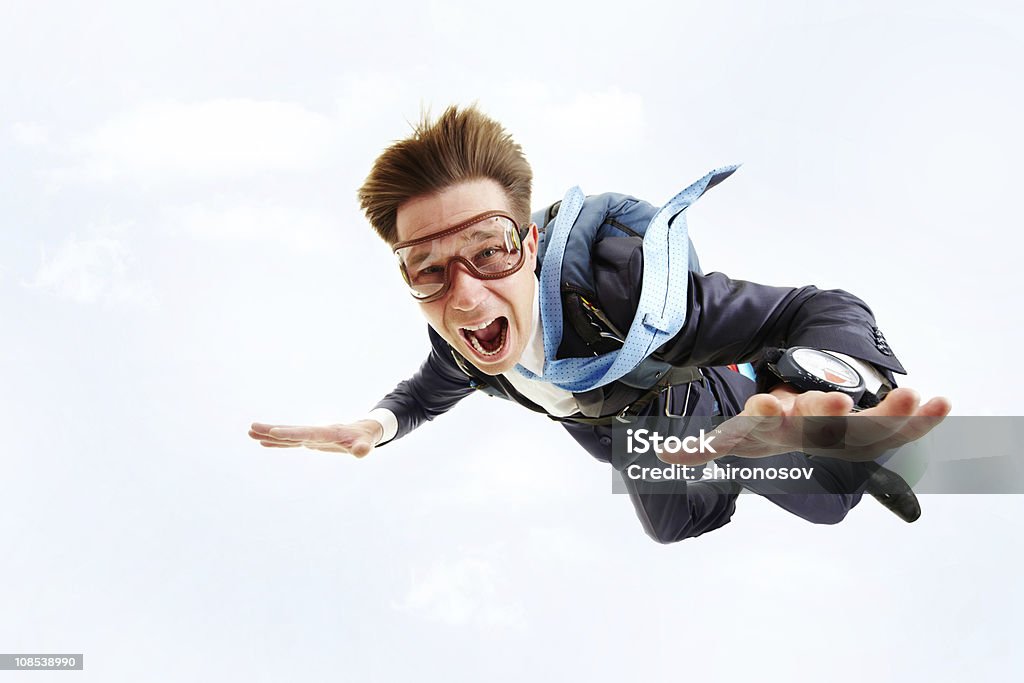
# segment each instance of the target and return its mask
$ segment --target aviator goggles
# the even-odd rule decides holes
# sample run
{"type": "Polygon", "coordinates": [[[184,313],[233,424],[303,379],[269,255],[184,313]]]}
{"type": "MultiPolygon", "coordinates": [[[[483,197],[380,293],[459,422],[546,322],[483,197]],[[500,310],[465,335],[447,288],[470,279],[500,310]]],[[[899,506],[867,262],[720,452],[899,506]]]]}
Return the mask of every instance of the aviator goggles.
{"type": "Polygon", "coordinates": [[[504,278],[518,271],[525,261],[522,246],[522,232],[513,219],[501,211],[489,211],[439,232],[394,244],[393,250],[398,259],[401,272],[412,296],[421,303],[434,301],[444,296],[450,288],[456,263],[461,263],[474,278],[488,280],[504,278]]]}

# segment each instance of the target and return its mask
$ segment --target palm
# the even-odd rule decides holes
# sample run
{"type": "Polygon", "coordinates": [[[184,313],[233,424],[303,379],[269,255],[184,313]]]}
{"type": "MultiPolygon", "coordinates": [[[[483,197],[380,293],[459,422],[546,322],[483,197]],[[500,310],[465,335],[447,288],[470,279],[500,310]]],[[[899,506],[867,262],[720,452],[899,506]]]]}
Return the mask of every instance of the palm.
{"type": "MultiPolygon", "coordinates": [[[[939,396],[921,405],[917,392],[908,388],[895,389],[876,407],[852,414],[852,399],[839,392],[799,392],[787,385],[780,385],[769,393],[752,395],[740,414],[722,423],[715,433],[716,458],[726,454],[753,458],[764,457],[795,451],[853,461],[874,460],[886,452],[921,438],[939,423],[950,411],[950,401],[939,396]]],[[[708,461],[707,455],[663,454],[665,461],[694,465],[708,461]]]]}
{"type": "Polygon", "coordinates": [[[304,447],[315,450],[340,453],[349,453],[361,458],[370,453],[381,436],[382,430],[379,424],[370,420],[365,420],[350,424],[339,424],[324,426],[271,425],[262,423],[252,423],[248,436],[259,441],[264,447],[285,448],[304,447]]]}

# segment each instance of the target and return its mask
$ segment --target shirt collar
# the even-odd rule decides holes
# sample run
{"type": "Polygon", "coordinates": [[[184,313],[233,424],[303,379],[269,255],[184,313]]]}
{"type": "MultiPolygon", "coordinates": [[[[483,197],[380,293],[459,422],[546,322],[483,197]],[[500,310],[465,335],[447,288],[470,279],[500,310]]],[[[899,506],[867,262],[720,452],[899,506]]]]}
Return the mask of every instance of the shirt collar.
{"type": "Polygon", "coordinates": [[[543,329],[541,319],[538,294],[539,290],[539,281],[535,275],[532,304],[532,327],[529,340],[518,363],[531,372],[538,376],[542,374],[545,360],[544,351],[543,329]]]}

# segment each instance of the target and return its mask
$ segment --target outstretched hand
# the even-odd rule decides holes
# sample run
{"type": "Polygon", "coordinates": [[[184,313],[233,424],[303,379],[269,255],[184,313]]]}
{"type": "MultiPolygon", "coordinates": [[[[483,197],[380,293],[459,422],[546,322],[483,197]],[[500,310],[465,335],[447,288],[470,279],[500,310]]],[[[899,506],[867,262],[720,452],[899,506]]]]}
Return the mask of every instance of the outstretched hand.
{"type": "Polygon", "coordinates": [[[383,429],[378,422],[371,420],[364,420],[353,423],[318,426],[271,425],[253,422],[248,434],[264,446],[272,448],[292,448],[301,446],[316,450],[332,452],[349,453],[359,458],[364,457],[370,453],[383,435],[383,429]]]}
{"type": "MultiPolygon", "coordinates": [[[[936,396],[922,405],[917,392],[909,388],[895,388],[875,407],[851,414],[853,403],[851,397],[839,392],[799,392],[789,385],[780,385],[768,393],[756,394],[748,399],[742,412],[722,423],[714,433],[716,457],[727,454],[755,458],[796,451],[808,454],[854,461],[874,460],[886,452],[921,438],[938,425],[951,410],[950,400],[936,396]]],[[[702,464],[710,459],[707,455],[678,452],[658,455],[666,462],[693,465],[702,464]]]]}

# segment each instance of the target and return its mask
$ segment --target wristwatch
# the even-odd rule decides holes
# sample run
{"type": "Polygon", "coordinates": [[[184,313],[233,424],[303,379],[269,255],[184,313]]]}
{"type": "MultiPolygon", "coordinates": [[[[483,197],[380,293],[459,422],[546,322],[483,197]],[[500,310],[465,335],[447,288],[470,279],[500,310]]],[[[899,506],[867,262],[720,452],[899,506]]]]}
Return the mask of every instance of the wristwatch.
{"type": "Polygon", "coordinates": [[[856,410],[877,406],[889,389],[884,384],[875,392],[868,391],[863,377],[851,364],[827,351],[808,347],[792,347],[788,349],[770,349],[766,351],[764,359],[766,368],[781,380],[802,391],[842,392],[853,398],[856,410]]]}

